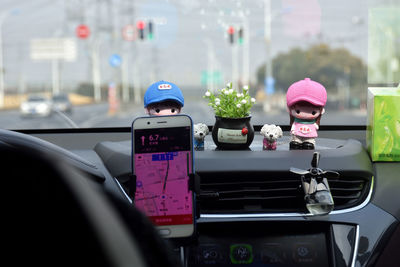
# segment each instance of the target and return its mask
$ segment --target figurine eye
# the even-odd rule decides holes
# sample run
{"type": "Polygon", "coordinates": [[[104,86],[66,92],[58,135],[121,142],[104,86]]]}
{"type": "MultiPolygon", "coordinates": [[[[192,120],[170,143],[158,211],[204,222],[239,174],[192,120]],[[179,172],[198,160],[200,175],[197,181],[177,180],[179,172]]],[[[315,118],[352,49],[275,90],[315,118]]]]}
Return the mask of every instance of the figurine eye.
{"type": "Polygon", "coordinates": [[[175,113],[175,109],[171,109],[171,113],[175,113]]]}
{"type": "Polygon", "coordinates": [[[300,114],[300,110],[296,110],[296,113],[299,114],[300,114]]]}
{"type": "Polygon", "coordinates": [[[155,110],[157,114],[158,113],[160,112],[160,109],[157,109],[155,110]]]}
{"type": "Polygon", "coordinates": [[[316,111],[312,111],[312,115],[315,115],[316,113],[316,111]]]}

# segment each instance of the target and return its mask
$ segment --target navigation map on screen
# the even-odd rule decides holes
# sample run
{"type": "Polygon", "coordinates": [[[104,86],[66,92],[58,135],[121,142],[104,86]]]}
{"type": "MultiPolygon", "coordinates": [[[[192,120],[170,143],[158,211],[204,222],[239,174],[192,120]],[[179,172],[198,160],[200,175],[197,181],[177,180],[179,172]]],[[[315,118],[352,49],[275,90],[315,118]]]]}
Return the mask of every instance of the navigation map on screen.
{"type": "Polygon", "coordinates": [[[191,171],[191,161],[190,140],[187,135],[190,137],[189,127],[181,127],[177,128],[164,128],[147,130],[135,130],[135,144],[134,167],[137,179],[136,183],[135,206],[140,210],[144,211],[156,225],[168,225],[191,224],[193,221],[193,215],[192,194],[188,187],[189,175],[191,171]]]}

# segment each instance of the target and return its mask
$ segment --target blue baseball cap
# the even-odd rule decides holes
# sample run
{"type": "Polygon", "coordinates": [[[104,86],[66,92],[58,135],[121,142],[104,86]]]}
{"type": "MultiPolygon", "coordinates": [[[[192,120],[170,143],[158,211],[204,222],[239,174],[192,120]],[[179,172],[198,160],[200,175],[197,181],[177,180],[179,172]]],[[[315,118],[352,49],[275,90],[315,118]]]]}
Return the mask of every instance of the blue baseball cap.
{"type": "Polygon", "coordinates": [[[180,89],[174,84],[173,83],[161,80],[149,86],[144,96],[144,107],[146,107],[150,104],[162,102],[167,100],[171,100],[176,102],[179,103],[183,108],[184,104],[184,98],[182,93],[180,89]]]}

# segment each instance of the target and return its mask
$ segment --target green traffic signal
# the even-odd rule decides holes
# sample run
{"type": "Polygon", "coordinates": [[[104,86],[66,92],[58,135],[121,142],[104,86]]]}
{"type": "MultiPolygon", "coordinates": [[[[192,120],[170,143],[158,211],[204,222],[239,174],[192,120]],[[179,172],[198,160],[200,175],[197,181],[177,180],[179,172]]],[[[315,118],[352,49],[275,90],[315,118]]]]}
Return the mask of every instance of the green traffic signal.
{"type": "Polygon", "coordinates": [[[239,45],[242,45],[244,42],[243,34],[243,30],[241,27],[238,32],[239,37],[238,35],[238,41],[239,45]]]}
{"type": "Polygon", "coordinates": [[[148,24],[148,36],[147,34],[148,40],[153,40],[154,37],[153,32],[153,25],[152,21],[149,21],[148,24]]]}

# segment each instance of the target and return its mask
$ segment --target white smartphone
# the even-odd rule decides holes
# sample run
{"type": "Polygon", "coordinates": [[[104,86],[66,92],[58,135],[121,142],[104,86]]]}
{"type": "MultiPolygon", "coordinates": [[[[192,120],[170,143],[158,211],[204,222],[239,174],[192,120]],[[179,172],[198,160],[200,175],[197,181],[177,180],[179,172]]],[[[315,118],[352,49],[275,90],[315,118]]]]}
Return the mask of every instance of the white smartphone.
{"type": "Polygon", "coordinates": [[[156,226],[160,234],[165,237],[170,238],[188,237],[194,234],[194,196],[189,187],[189,176],[193,171],[193,144],[192,121],[190,117],[186,115],[175,115],[171,116],[164,116],[142,117],[135,119],[132,125],[132,167],[133,173],[136,177],[136,187],[134,203],[137,208],[145,213],[156,226]]]}

